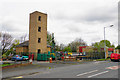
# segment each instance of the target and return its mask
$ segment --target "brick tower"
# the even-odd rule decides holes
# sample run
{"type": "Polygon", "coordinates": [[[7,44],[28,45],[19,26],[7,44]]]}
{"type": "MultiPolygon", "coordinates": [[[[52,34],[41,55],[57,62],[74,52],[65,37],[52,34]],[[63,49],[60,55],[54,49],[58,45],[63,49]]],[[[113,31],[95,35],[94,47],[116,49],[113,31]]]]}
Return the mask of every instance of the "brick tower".
{"type": "Polygon", "coordinates": [[[47,51],[47,14],[36,11],[30,14],[29,29],[29,52],[31,52],[35,53],[35,58],[37,58],[37,53],[46,53],[47,51]]]}

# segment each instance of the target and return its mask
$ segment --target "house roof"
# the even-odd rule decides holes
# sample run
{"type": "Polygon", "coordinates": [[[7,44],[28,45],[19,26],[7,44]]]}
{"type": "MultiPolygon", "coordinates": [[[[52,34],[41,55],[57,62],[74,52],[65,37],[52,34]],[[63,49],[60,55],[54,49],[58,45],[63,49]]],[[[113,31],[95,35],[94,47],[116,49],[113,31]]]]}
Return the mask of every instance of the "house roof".
{"type": "MultiPolygon", "coordinates": [[[[21,43],[15,47],[28,47],[29,43],[29,41],[24,41],[26,42],[21,43]]],[[[47,45],[47,47],[52,47],[49,45],[47,45]]]]}
{"type": "Polygon", "coordinates": [[[28,47],[29,43],[29,41],[24,41],[26,42],[21,43],[15,47],[28,47]]]}
{"type": "Polygon", "coordinates": [[[40,11],[35,11],[29,14],[31,14],[40,13],[46,15],[47,15],[47,13],[39,12],[40,11]]]}

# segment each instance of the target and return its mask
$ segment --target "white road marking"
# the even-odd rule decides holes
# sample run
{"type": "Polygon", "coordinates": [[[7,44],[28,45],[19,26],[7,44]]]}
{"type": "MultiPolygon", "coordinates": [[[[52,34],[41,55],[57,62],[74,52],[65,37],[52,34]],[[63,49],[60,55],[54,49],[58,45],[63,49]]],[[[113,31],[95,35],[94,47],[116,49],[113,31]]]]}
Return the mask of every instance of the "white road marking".
{"type": "Polygon", "coordinates": [[[98,71],[99,70],[92,70],[94,71],[86,72],[81,74],[75,75],[78,76],[79,76],[87,74],[98,71]]]}
{"type": "Polygon", "coordinates": [[[120,66],[113,66],[109,67],[106,67],[106,69],[110,69],[115,70],[119,68],[120,68],[120,66]]]}
{"type": "Polygon", "coordinates": [[[89,78],[102,74],[109,72],[110,71],[106,71],[102,72],[89,76],[87,77],[89,78]]]}

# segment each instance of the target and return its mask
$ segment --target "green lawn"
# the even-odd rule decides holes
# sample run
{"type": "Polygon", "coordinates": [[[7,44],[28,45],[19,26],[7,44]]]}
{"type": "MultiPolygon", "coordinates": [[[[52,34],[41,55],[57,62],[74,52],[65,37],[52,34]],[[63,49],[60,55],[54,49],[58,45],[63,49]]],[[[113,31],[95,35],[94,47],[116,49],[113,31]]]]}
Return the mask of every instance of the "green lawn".
{"type": "Polygon", "coordinates": [[[0,65],[0,66],[4,67],[5,66],[14,65],[12,64],[4,64],[0,65]]]}
{"type": "MultiPolygon", "coordinates": [[[[97,59],[95,60],[100,61],[105,61],[105,59],[97,59]]],[[[106,60],[109,60],[111,58],[107,58],[106,60]]]]}

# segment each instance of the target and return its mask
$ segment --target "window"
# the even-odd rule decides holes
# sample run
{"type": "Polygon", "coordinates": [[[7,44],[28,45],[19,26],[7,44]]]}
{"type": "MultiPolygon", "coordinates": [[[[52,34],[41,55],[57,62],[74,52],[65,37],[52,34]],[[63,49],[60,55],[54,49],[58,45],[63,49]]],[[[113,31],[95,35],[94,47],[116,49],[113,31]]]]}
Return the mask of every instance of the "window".
{"type": "Polygon", "coordinates": [[[38,21],[41,21],[41,16],[39,16],[38,19],[38,21]]]}
{"type": "Polygon", "coordinates": [[[38,27],[38,32],[41,32],[41,27],[38,27]]]}
{"type": "Polygon", "coordinates": [[[42,42],[41,41],[41,38],[38,38],[38,43],[42,42]]]}
{"type": "Polygon", "coordinates": [[[38,49],[38,53],[41,53],[41,51],[42,50],[38,49]]]}

